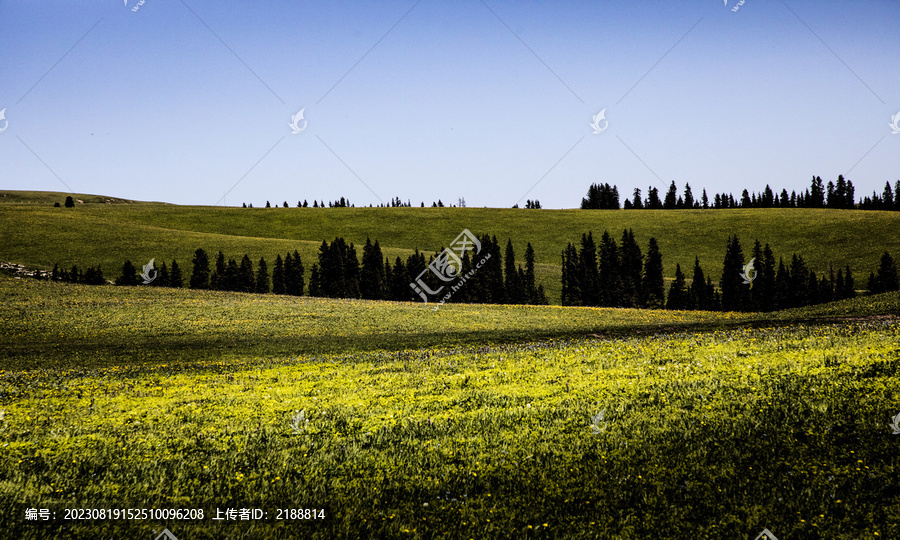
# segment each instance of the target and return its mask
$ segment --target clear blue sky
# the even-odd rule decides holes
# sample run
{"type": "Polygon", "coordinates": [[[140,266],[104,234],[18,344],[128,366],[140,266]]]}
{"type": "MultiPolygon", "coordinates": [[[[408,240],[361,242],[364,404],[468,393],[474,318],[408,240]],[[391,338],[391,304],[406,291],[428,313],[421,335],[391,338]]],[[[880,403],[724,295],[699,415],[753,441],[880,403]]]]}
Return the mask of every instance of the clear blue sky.
{"type": "Polygon", "coordinates": [[[469,206],[509,207],[527,198],[539,199],[545,208],[576,208],[591,182],[610,182],[626,197],[636,187],[692,184],[695,194],[771,187],[804,190],[814,174],[831,181],[843,173],[863,196],[900,177],[900,134],[891,135],[890,118],[900,111],[900,3],[747,0],[734,11],[737,1],[540,3],[500,1],[307,2],[271,1],[255,3],[196,0],[60,1],[3,0],[0,4],[0,109],[6,108],[0,139],[0,189],[55,190],[201,205],[332,200],[345,196],[359,207],[392,199],[453,203],[463,196],[469,206]],[[591,117],[605,107],[608,128],[593,135],[591,117]],[[288,123],[302,107],[307,129],[293,135],[288,123]]]}

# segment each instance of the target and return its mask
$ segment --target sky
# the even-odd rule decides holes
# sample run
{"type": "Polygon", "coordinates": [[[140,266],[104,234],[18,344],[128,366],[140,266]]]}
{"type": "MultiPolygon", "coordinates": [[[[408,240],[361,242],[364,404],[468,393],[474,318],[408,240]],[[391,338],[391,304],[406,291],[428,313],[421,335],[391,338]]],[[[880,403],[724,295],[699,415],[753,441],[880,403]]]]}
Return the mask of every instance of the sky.
{"type": "Polygon", "coordinates": [[[896,1],[826,1],[558,2],[463,1],[303,2],[273,1],[255,3],[197,0],[1,0],[0,5],[0,111],[0,189],[86,193],[181,204],[234,206],[347,198],[358,207],[388,203],[396,196],[415,205],[464,200],[468,207],[510,207],[537,198],[544,208],[576,208],[592,182],[616,184],[623,199],[639,188],[691,185],[695,195],[772,188],[803,191],[815,174],[827,182],[842,174],[854,183],[858,198],[900,178],[900,128],[891,129],[892,116],[900,122],[900,4],[896,1]]]}

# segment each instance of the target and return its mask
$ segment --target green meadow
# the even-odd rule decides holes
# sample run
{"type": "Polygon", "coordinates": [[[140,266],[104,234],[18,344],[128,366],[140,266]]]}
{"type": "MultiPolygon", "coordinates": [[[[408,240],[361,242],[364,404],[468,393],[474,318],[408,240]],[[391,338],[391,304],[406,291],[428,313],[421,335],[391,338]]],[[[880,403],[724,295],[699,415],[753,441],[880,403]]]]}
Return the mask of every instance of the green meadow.
{"type": "Polygon", "coordinates": [[[551,303],[559,303],[561,252],[569,242],[578,243],[582,234],[591,230],[597,238],[607,229],[618,242],[624,228],[634,229],[636,239],[646,253],[648,239],[655,236],[662,252],[665,278],[674,278],[676,263],[688,274],[696,257],[714,281],[720,277],[727,236],[738,234],[747,259],[756,239],[771,246],[775,254],[789,261],[793,252],[802,255],[817,274],[850,265],[860,288],[884,251],[900,254],[900,213],[825,209],[751,209],[658,211],[592,210],[538,210],[483,208],[295,208],[296,201],[287,201],[295,207],[252,208],[198,207],[136,202],[91,195],[74,195],[85,202],[72,208],[53,208],[53,202],[63,203],[66,193],[6,192],[0,196],[0,228],[5,234],[0,250],[0,260],[42,268],[100,265],[108,280],[117,277],[126,258],[138,266],[154,258],[158,261],[177,259],[182,269],[189,272],[192,253],[200,246],[212,255],[220,251],[238,260],[246,252],[254,263],[264,256],[271,266],[276,255],[298,250],[309,273],[322,241],[342,237],[356,245],[359,254],[367,238],[379,241],[386,258],[406,257],[416,249],[431,255],[447,245],[466,227],[475,234],[494,234],[503,247],[512,238],[518,262],[523,265],[526,243],[531,242],[536,251],[536,283],[544,285],[551,303]]]}
{"type": "MultiPolygon", "coordinates": [[[[87,286],[0,275],[0,536],[12,538],[155,538],[165,527],[181,540],[235,538],[546,539],[755,538],[765,529],[783,539],[900,538],[900,424],[900,292],[889,293],[770,313],[748,313],[499,305],[402,303],[144,287],[87,286]],[[27,510],[47,510],[51,519],[26,520],[27,510]]],[[[540,281],[558,300],[559,250],[585,232],[632,228],[643,247],[652,235],[659,240],[668,278],[696,257],[717,278],[727,234],[739,234],[746,254],[756,237],[780,255],[803,254],[814,271],[850,264],[859,284],[885,249],[898,255],[897,213],[825,210],[591,211],[454,208],[340,209],[188,207],[82,195],[76,208],[53,208],[66,194],[4,191],[0,196],[0,259],[37,268],[98,264],[113,279],[122,261],[177,260],[187,270],[194,249],[271,259],[296,248],[309,269],[322,240],[341,236],[357,245],[378,237],[387,256],[436,251],[464,229],[513,239],[520,258],[528,241],[536,247],[540,281]]]]}

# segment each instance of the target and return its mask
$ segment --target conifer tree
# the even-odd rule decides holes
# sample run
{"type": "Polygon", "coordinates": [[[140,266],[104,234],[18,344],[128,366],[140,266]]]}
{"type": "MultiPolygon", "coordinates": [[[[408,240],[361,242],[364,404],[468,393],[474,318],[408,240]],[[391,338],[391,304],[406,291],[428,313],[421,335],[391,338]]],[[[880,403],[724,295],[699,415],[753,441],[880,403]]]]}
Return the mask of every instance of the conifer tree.
{"type": "Polygon", "coordinates": [[[636,240],[632,229],[623,229],[619,259],[619,275],[621,282],[621,305],[625,307],[639,307],[642,302],[642,278],[644,259],[642,251],[636,240]]]}
{"type": "Polygon", "coordinates": [[[676,264],[675,279],[670,286],[668,297],[666,305],[666,309],[673,310],[679,310],[690,309],[690,298],[687,291],[686,282],[686,277],[680,268],[680,264],[676,264]]]}
{"type": "Polygon", "coordinates": [[[539,304],[539,299],[537,294],[537,290],[535,286],[535,252],[530,242],[526,244],[525,259],[524,286],[524,293],[527,299],[527,303],[535,305],[539,304]]]}
{"type": "Polygon", "coordinates": [[[269,293],[270,289],[269,277],[266,260],[261,256],[258,266],[255,282],[255,286],[254,290],[256,293],[265,294],[269,293]]]}
{"type": "Polygon", "coordinates": [[[620,274],[620,264],[617,244],[608,232],[604,231],[600,241],[598,263],[599,270],[598,275],[598,295],[599,305],[611,307],[620,306],[622,301],[622,284],[620,274]]]}
{"type": "Polygon", "coordinates": [[[900,278],[898,278],[898,271],[897,266],[889,253],[885,251],[880,260],[879,266],[874,276],[874,281],[870,278],[869,290],[873,294],[900,290],[900,278]]]}
{"type": "Polygon", "coordinates": [[[195,251],[192,262],[193,268],[189,284],[191,289],[209,289],[209,260],[207,254],[201,247],[195,251]]]}
{"type": "Polygon", "coordinates": [[[712,302],[711,292],[707,287],[706,277],[699,262],[699,258],[695,256],[695,263],[693,269],[692,282],[689,291],[691,309],[704,310],[709,310],[713,309],[712,302]]]}
{"type": "Polygon", "coordinates": [[[318,263],[313,263],[311,270],[310,280],[309,287],[309,296],[316,297],[320,297],[324,296],[321,286],[321,277],[319,268],[318,263]]]}
{"type": "Polygon", "coordinates": [[[296,286],[293,282],[294,275],[294,263],[292,254],[288,252],[283,259],[284,269],[284,275],[283,279],[284,283],[284,294],[290,295],[294,295],[294,291],[296,290],[296,286]]]}
{"type": "Polygon", "coordinates": [[[642,291],[642,303],[643,307],[654,309],[658,309],[663,307],[665,298],[662,257],[657,242],[655,238],[651,237],[648,244],[648,252],[645,263],[641,287],[642,291]]]}
{"type": "Polygon", "coordinates": [[[578,273],[580,283],[581,303],[577,305],[594,306],[600,305],[599,270],[597,259],[596,246],[592,237],[592,233],[590,231],[587,235],[583,234],[581,242],[581,249],[579,253],[579,268],[578,273]]]}
{"type": "Polygon", "coordinates": [[[663,208],[668,209],[675,209],[677,206],[677,188],[674,181],[672,181],[668,190],[666,194],[665,199],[663,204],[663,208]]]}
{"type": "MultiPolygon", "coordinates": [[[[139,282],[137,271],[135,267],[130,260],[126,260],[122,268],[122,274],[115,280],[115,284],[118,285],[133,286],[138,284],[139,282]]],[[[77,268],[74,268],[75,272],[74,278],[70,273],[70,281],[77,282],[77,268]]]]}
{"type": "Polygon", "coordinates": [[[723,266],[723,271],[720,283],[722,300],[722,310],[727,311],[743,311],[749,307],[749,289],[741,275],[744,271],[744,258],[738,238],[734,235],[728,238],[723,266]]]}
{"type": "Polygon", "coordinates": [[[246,253],[242,259],[238,272],[238,283],[236,289],[241,292],[254,292],[255,288],[255,278],[251,261],[248,255],[246,253]]]}
{"type": "MultiPolygon", "coordinates": [[[[524,285],[516,269],[514,249],[511,240],[508,239],[505,252],[504,263],[504,285],[506,297],[506,301],[511,304],[520,304],[525,303],[524,285]]],[[[524,273],[522,277],[524,280],[524,273]]]]}
{"type": "Polygon", "coordinates": [[[577,306],[584,305],[581,284],[582,280],[580,258],[575,247],[570,242],[562,253],[562,275],[561,304],[564,306],[577,306]]]}
{"type": "Polygon", "coordinates": [[[294,250],[292,260],[292,266],[291,270],[292,274],[291,283],[291,287],[288,291],[288,294],[292,294],[298,296],[302,296],[304,292],[305,282],[305,269],[298,250],[294,250]]]}
{"type": "Polygon", "coordinates": [[[278,294],[280,295],[285,294],[286,290],[285,285],[284,264],[280,254],[278,254],[274,264],[272,276],[272,290],[273,294],[278,294]]]}
{"type": "Polygon", "coordinates": [[[173,288],[183,288],[183,279],[182,274],[180,268],[177,263],[177,260],[173,259],[171,268],[170,273],[169,285],[173,288]]]}
{"type": "Polygon", "coordinates": [[[210,278],[210,288],[214,290],[227,290],[225,286],[225,280],[226,264],[225,257],[222,251],[219,251],[216,259],[215,268],[210,278]]]}
{"type": "Polygon", "coordinates": [[[159,270],[159,274],[157,278],[153,283],[157,286],[164,287],[169,287],[170,279],[169,272],[166,263],[163,261],[159,270]]]}
{"type": "Polygon", "coordinates": [[[384,260],[377,239],[374,245],[368,237],[362,251],[362,267],[359,282],[361,298],[377,300],[385,298],[385,283],[384,260]]]}

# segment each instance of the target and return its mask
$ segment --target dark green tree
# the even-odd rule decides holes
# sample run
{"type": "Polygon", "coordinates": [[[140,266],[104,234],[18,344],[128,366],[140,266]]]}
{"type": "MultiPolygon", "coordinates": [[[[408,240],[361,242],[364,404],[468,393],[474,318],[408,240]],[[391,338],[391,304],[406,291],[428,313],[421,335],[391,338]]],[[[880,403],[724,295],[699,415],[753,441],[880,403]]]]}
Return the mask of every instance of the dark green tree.
{"type": "Polygon", "coordinates": [[[363,248],[362,253],[362,266],[359,282],[360,293],[362,298],[376,300],[385,298],[385,282],[384,259],[377,238],[374,245],[368,237],[363,248]]]}
{"type": "Polygon", "coordinates": [[[183,277],[180,268],[177,263],[177,260],[173,259],[170,275],[169,285],[173,288],[183,288],[183,277]]]}
{"type": "Polygon", "coordinates": [[[192,262],[193,269],[189,283],[190,289],[209,289],[209,275],[210,273],[208,256],[202,248],[198,248],[194,254],[192,262]]]}
{"type": "Polygon", "coordinates": [[[675,209],[677,206],[677,188],[674,181],[672,181],[666,194],[664,199],[663,208],[668,209],[675,209]]]}
{"type": "Polygon", "coordinates": [[[321,277],[319,268],[318,263],[313,263],[311,270],[310,280],[309,287],[309,296],[316,297],[320,297],[324,296],[322,291],[321,284],[321,277]]]}
{"type": "Polygon", "coordinates": [[[597,258],[596,245],[592,237],[592,231],[585,235],[583,233],[581,241],[581,249],[579,253],[579,275],[581,298],[581,303],[576,305],[593,306],[600,305],[599,268],[597,258]]]}
{"type": "Polygon", "coordinates": [[[641,277],[643,265],[643,255],[631,229],[623,230],[621,243],[620,258],[621,298],[621,306],[626,307],[639,307],[641,303],[641,277]]]}
{"type": "Polygon", "coordinates": [[[238,272],[237,282],[237,291],[244,292],[252,293],[255,289],[255,277],[251,261],[248,255],[246,253],[242,259],[238,272]]]}
{"type": "Polygon", "coordinates": [[[223,252],[219,251],[216,259],[215,268],[210,278],[210,288],[213,290],[227,290],[225,282],[226,260],[223,252]]]}
{"type": "Polygon", "coordinates": [[[272,293],[281,295],[286,293],[285,285],[284,264],[280,254],[278,254],[274,264],[272,278],[272,293]]]}
{"type": "Polygon", "coordinates": [[[258,264],[258,268],[256,276],[254,292],[262,294],[269,293],[270,289],[269,276],[266,262],[264,258],[261,258],[258,264]]]}
{"type": "Polygon", "coordinates": [[[162,287],[170,287],[170,277],[169,273],[168,268],[165,262],[162,262],[157,279],[153,283],[154,285],[162,287]]]}
{"type": "Polygon", "coordinates": [[[686,277],[680,268],[680,264],[676,264],[675,279],[670,286],[668,297],[666,304],[666,309],[675,310],[681,310],[690,309],[690,297],[687,290],[686,281],[686,277]]]}
{"type": "Polygon", "coordinates": [[[521,277],[517,271],[514,249],[511,240],[508,240],[505,251],[504,264],[504,284],[506,295],[506,301],[511,304],[522,304],[527,302],[524,280],[524,271],[521,277]]]}
{"type": "MultiPolygon", "coordinates": [[[[115,281],[115,285],[132,286],[137,285],[139,282],[137,270],[130,260],[126,260],[122,268],[122,273],[115,281]]],[[[77,278],[77,267],[75,270],[75,276],[70,276],[71,281],[76,282],[77,278]]]]}
{"type": "Polygon", "coordinates": [[[648,251],[645,263],[641,288],[642,290],[642,303],[643,307],[654,309],[661,309],[664,305],[665,297],[663,273],[663,266],[662,257],[656,239],[651,237],[648,244],[648,251]]]}
{"type": "Polygon", "coordinates": [[[616,307],[622,305],[622,285],[618,247],[615,241],[605,230],[600,240],[598,262],[599,269],[598,276],[598,302],[600,306],[616,307]]]}
{"type": "Polygon", "coordinates": [[[868,288],[870,292],[874,294],[893,291],[900,290],[900,279],[898,279],[898,271],[897,266],[890,254],[886,250],[880,260],[879,266],[876,273],[870,278],[868,288]]]}
{"type": "Polygon", "coordinates": [[[749,288],[741,275],[744,271],[744,258],[738,238],[734,235],[728,238],[724,260],[722,277],[720,281],[722,309],[726,311],[742,311],[749,308],[749,288]]]}

